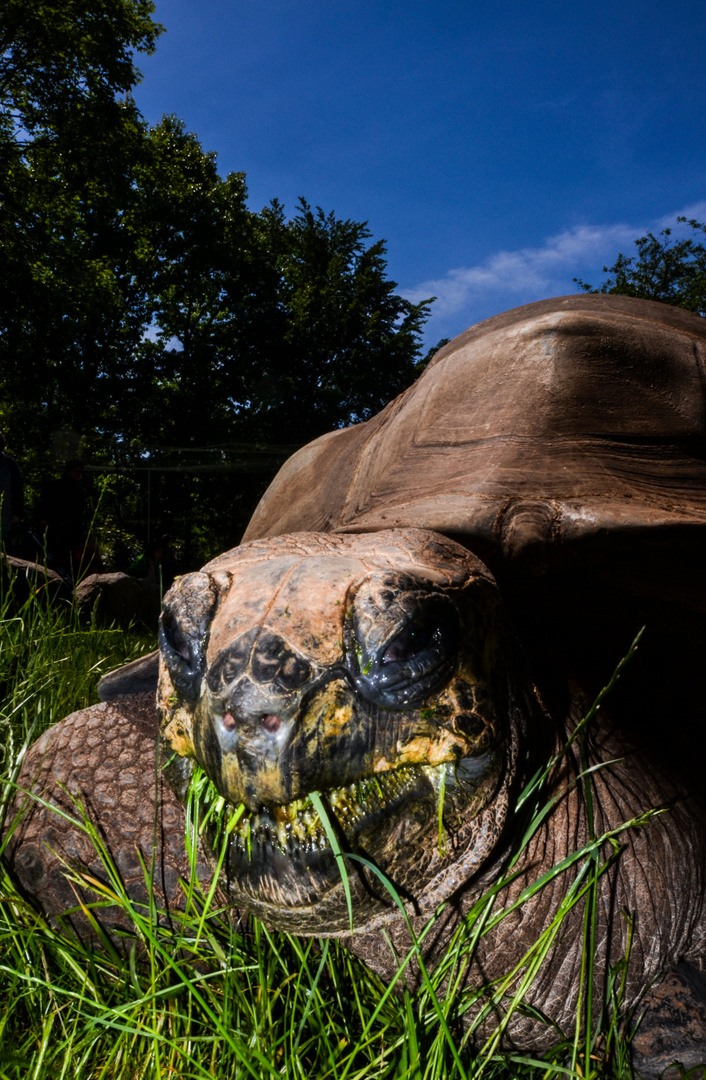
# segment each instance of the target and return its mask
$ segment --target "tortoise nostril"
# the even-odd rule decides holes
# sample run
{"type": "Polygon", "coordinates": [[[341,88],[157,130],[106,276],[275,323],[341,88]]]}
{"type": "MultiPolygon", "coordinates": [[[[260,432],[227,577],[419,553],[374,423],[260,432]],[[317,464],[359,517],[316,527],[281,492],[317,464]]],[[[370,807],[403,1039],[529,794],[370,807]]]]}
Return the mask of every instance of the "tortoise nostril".
{"type": "Polygon", "coordinates": [[[271,734],[275,734],[279,731],[282,722],[279,716],[272,714],[267,714],[261,717],[261,724],[265,731],[271,734]]]}
{"type": "Polygon", "coordinates": [[[237,726],[237,722],[234,716],[230,712],[226,712],[222,718],[222,723],[225,730],[230,732],[234,731],[237,726]]]}

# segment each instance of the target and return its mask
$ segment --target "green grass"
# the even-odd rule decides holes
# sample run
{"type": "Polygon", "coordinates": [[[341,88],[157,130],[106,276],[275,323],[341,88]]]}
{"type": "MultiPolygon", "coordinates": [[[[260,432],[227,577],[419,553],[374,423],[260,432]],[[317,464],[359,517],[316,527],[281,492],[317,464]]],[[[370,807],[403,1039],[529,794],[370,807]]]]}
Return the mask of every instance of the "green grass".
{"type": "MultiPolygon", "coordinates": [[[[493,986],[468,990],[462,976],[479,942],[504,917],[502,881],[479,899],[435,971],[425,970],[419,949],[431,925],[414,939],[414,946],[393,985],[385,986],[335,940],[302,939],[270,931],[256,920],[240,926],[228,909],[218,909],[216,890],[204,897],[195,878],[184,883],[186,911],[176,922],[163,926],[155,908],[132,905],[105,851],[105,885],[96,887],[95,917],[99,920],[101,904],[120,904],[134,930],[121,952],[110,945],[94,952],[52,927],[23,900],[4,869],[0,868],[0,1080],[55,1078],[300,1078],[308,1080],[458,1080],[582,1076],[625,1078],[632,1076],[620,1012],[621,964],[613,972],[612,991],[618,1010],[612,1018],[592,991],[591,946],[595,890],[621,832],[591,838],[588,844],[525,891],[524,900],[557,873],[567,880],[566,896],[557,917],[540,935],[521,963],[493,986]],[[503,1023],[475,1054],[469,1048],[474,1028],[493,1005],[501,1002],[506,1018],[522,1006],[522,996],[552,945],[568,909],[583,905],[585,929],[581,1014],[590,1021],[540,1062],[500,1053],[503,1023]],[[416,994],[404,989],[403,967],[415,956],[422,970],[422,987],[416,994]],[[460,1021],[473,1015],[470,1028],[460,1021]]],[[[41,591],[14,613],[8,602],[0,611],[0,741],[3,745],[2,778],[7,797],[25,746],[64,715],[95,701],[99,674],[152,648],[152,640],[132,633],[82,625],[67,605],[46,602],[41,591]]],[[[514,861],[548,812],[545,769],[529,783],[518,812],[524,824],[514,861]]],[[[322,799],[312,799],[324,827],[336,839],[322,799]]],[[[101,839],[84,818],[83,824],[101,851],[101,839]]],[[[342,851],[335,849],[344,879],[348,871],[342,851]]],[[[590,775],[582,778],[590,798],[590,775]]],[[[398,903],[392,883],[382,880],[398,903]]]]}

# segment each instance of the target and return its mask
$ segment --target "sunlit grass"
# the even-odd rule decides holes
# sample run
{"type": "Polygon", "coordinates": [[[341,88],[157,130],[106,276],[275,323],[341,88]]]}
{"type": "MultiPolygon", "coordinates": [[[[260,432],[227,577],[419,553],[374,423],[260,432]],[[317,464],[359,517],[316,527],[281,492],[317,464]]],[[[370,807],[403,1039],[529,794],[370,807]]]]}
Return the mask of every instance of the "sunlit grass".
{"type": "MultiPolygon", "coordinates": [[[[119,905],[132,932],[93,951],[50,925],[19,894],[4,868],[0,868],[0,1078],[246,1078],[288,1077],[310,1080],[437,1080],[474,1078],[593,1076],[624,1078],[632,1076],[620,1014],[621,964],[610,975],[608,993],[617,1009],[612,1014],[592,988],[592,936],[595,890],[624,828],[647,821],[649,814],[601,836],[591,835],[585,846],[528,887],[516,903],[524,902],[558,874],[566,881],[565,897],[551,925],[539,929],[537,939],[522,961],[492,986],[468,988],[463,977],[481,940],[505,917],[504,883],[552,805],[546,789],[550,763],[529,782],[517,811],[522,828],[505,876],[476,901],[435,970],[427,970],[422,957],[424,940],[433,923],[417,934],[409,925],[413,945],[394,982],[386,986],[335,940],[302,939],[270,931],[255,919],[242,923],[236,913],[218,906],[218,890],[203,893],[195,874],[195,851],[191,851],[192,879],[184,884],[184,912],[165,921],[153,901],[141,906],[131,902],[95,828],[76,805],[75,817],[103,854],[104,883],[94,882],[95,902],[85,913],[100,925],[101,906],[119,905]],[[500,1052],[501,1034],[550,950],[568,910],[581,904],[585,923],[581,1013],[589,1022],[540,1061],[500,1052]],[[415,994],[405,988],[404,969],[413,961],[421,971],[421,988],[415,994]],[[474,1039],[485,1017],[498,1008],[504,1018],[492,1034],[474,1039]]],[[[0,731],[4,750],[2,777],[8,794],[26,744],[63,716],[96,700],[96,683],[102,673],[153,648],[149,637],[82,625],[67,604],[45,602],[41,592],[16,611],[7,602],[0,613],[0,731]]],[[[322,798],[312,797],[346,880],[351,857],[340,850],[322,798]]],[[[383,885],[407,917],[393,884],[380,874],[383,885]]],[[[192,803],[190,837],[198,833],[197,806],[192,803]]],[[[589,716],[573,737],[579,747],[589,716]]],[[[589,773],[579,780],[590,794],[589,773]]]]}

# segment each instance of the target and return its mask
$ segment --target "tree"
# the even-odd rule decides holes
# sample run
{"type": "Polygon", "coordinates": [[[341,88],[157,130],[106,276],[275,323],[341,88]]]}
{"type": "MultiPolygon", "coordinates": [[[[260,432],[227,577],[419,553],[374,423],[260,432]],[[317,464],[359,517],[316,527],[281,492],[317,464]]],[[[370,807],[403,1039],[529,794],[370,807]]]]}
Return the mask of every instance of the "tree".
{"type": "Polygon", "coordinates": [[[176,444],[203,445],[214,440],[215,432],[224,441],[235,438],[236,415],[244,393],[244,371],[252,363],[253,313],[262,303],[262,275],[253,243],[255,215],[247,207],[244,174],[236,172],[221,180],[213,153],[205,153],[197,140],[176,117],[167,117],[149,133],[149,159],[136,174],[140,197],[132,227],[142,245],[152,301],[151,340],[144,341],[136,356],[136,372],[150,370],[160,397],[161,432],[155,432],[154,408],[149,409],[150,432],[131,429],[145,439],[176,444]]]}
{"type": "Polygon", "coordinates": [[[153,21],[154,3],[150,0],[4,0],[0,28],[0,117],[4,139],[28,154],[40,139],[44,145],[61,142],[64,152],[70,149],[76,139],[83,144],[89,131],[97,135],[101,127],[111,129],[120,123],[122,109],[140,74],[134,66],[134,52],[152,53],[162,27],[153,21]]]}
{"type": "Polygon", "coordinates": [[[286,222],[283,209],[276,201],[259,215],[255,234],[271,300],[257,326],[258,362],[244,374],[249,425],[268,439],[278,433],[278,441],[302,443],[333,428],[368,419],[414,380],[422,327],[428,315],[429,303],[412,304],[395,293],[396,283],[386,277],[385,245],[381,241],[368,245],[371,234],[366,224],[339,218],[300,200],[296,217],[286,222]]]}
{"type": "MultiPolygon", "coordinates": [[[[300,445],[334,427],[366,419],[414,380],[420,330],[429,309],[425,304],[413,305],[395,294],[395,283],[386,279],[383,243],[367,244],[368,226],[314,210],[302,199],[298,214],[289,222],[277,201],[257,215],[247,209],[243,174],[218,178],[214,160],[173,116],[150,133],[156,156],[141,183],[145,183],[143,240],[153,248],[154,323],[150,338],[140,346],[137,368],[145,372],[147,357],[157,392],[143,390],[144,401],[155,402],[143,414],[152,431],[150,442],[185,449],[215,445],[259,448],[300,445]]],[[[211,531],[220,530],[221,543],[234,543],[273,472],[272,454],[252,454],[248,471],[231,479],[229,499],[223,499],[224,476],[217,473],[171,479],[169,499],[192,505],[188,517],[194,528],[207,505],[211,531]]],[[[131,430],[136,430],[138,409],[132,409],[131,430]]]]}
{"type": "MultiPolygon", "coordinates": [[[[585,292],[617,294],[654,300],[681,307],[706,317],[706,245],[690,237],[675,242],[671,238],[672,229],[666,227],[657,237],[650,232],[634,241],[639,253],[632,258],[620,253],[612,267],[603,267],[603,272],[612,275],[596,289],[577,278],[573,279],[585,292]]],[[[688,224],[695,233],[706,233],[706,225],[690,218],[688,224]]],[[[677,222],[688,223],[686,217],[678,217],[677,222]]]]}
{"type": "Polygon", "coordinates": [[[0,21],[0,239],[4,253],[0,273],[0,385],[3,417],[15,434],[22,432],[24,457],[46,440],[41,435],[62,426],[96,430],[125,358],[141,339],[145,321],[149,322],[149,299],[139,277],[140,253],[124,221],[135,198],[134,165],[143,153],[148,130],[128,93],[140,76],[133,62],[134,51],[151,51],[160,28],[150,18],[154,6],[147,0],[5,0],[0,21]]]}
{"type": "Polygon", "coordinates": [[[414,379],[428,306],[403,300],[386,276],[384,243],[372,243],[368,226],[313,209],[303,199],[291,221],[277,201],[258,214],[248,208],[244,174],[219,175],[215,159],[174,116],[149,129],[129,95],[139,77],[134,55],[152,51],[161,28],[152,19],[152,0],[5,0],[0,15],[0,237],[4,256],[0,271],[0,424],[6,424],[28,479],[38,481],[52,464],[51,434],[66,428],[83,436],[83,453],[135,469],[170,468],[201,448],[203,471],[154,473],[150,498],[191,532],[201,529],[201,558],[236,540],[281,454],[271,446],[299,445],[329,429],[369,417],[414,379]],[[234,463],[248,472],[229,479],[209,468],[234,463]]]}

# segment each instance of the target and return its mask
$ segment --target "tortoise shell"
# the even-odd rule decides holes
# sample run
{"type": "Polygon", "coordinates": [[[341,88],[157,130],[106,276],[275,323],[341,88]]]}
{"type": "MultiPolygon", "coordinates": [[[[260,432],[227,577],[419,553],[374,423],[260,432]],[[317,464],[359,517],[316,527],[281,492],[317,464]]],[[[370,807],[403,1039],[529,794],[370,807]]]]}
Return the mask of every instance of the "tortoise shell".
{"type": "Polygon", "coordinates": [[[699,316],[655,302],[603,295],[579,295],[529,304],[475,325],[440,350],[415,384],[369,421],[325,435],[296,453],[284,466],[256,509],[243,541],[299,530],[362,532],[395,527],[424,527],[450,535],[483,552],[493,562],[516,558],[531,548],[535,562],[541,549],[565,547],[602,532],[706,524],[706,465],[704,458],[706,407],[706,321],[699,316]]]}

